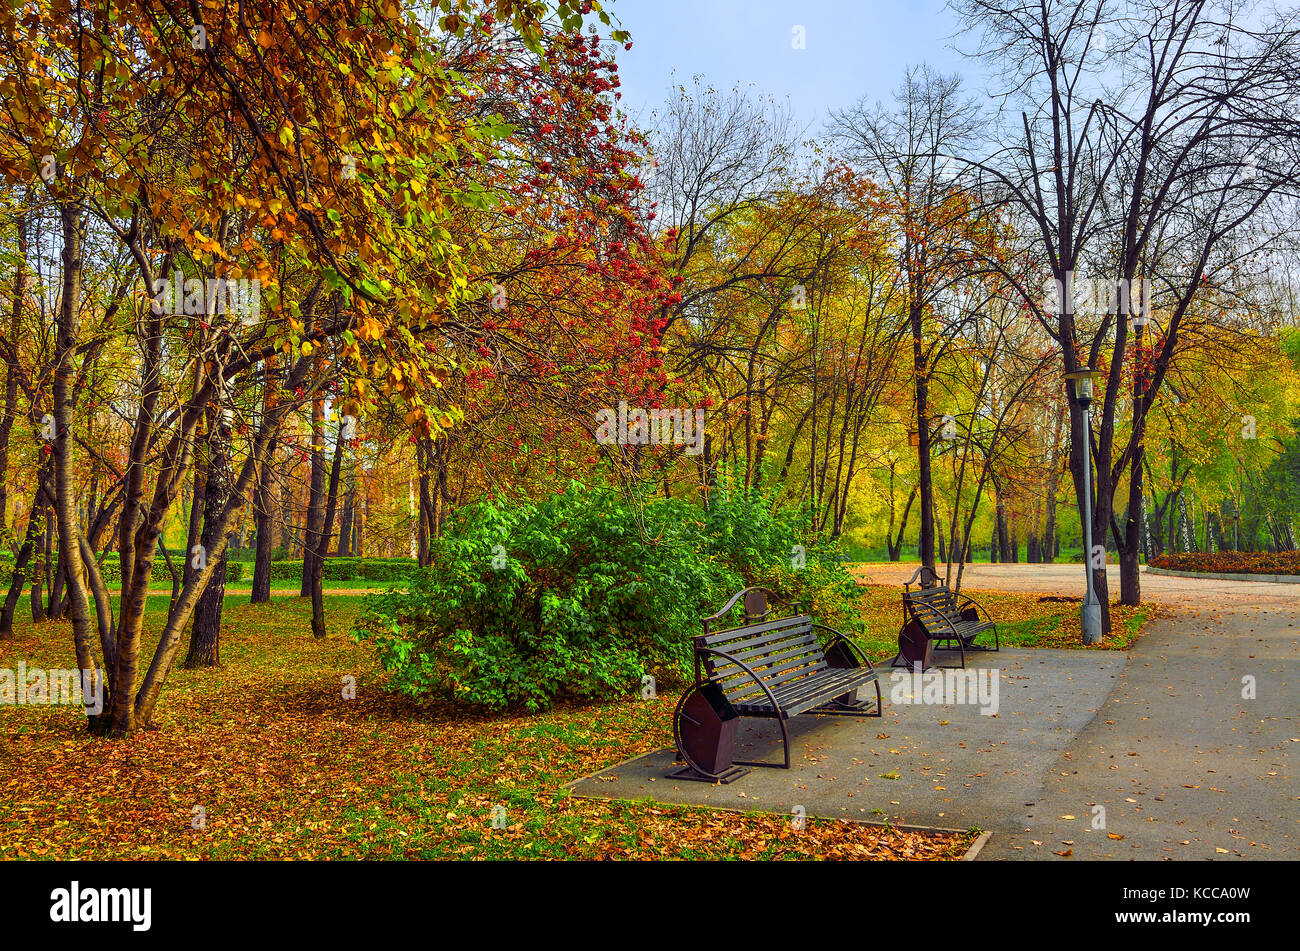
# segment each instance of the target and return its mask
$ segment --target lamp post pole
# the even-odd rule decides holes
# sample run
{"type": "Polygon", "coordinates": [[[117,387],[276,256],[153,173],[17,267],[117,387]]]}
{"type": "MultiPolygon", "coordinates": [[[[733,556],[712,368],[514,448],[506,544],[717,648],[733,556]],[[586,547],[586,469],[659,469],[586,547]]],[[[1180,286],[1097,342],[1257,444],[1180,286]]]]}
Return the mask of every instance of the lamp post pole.
{"type": "Polygon", "coordinates": [[[1085,645],[1098,643],[1102,638],[1101,606],[1098,599],[1093,581],[1092,550],[1092,501],[1091,468],[1090,406],[1092,399],[1092,379],[1096,371],[1087,369],[1066,374],[1066,378],[1073,384],[1076,400],[1081,407],[1083,420],[1083,461],[1084,475],[1082,517],[1086,592],[1080,613],[1082,641],[1085,645]]]}

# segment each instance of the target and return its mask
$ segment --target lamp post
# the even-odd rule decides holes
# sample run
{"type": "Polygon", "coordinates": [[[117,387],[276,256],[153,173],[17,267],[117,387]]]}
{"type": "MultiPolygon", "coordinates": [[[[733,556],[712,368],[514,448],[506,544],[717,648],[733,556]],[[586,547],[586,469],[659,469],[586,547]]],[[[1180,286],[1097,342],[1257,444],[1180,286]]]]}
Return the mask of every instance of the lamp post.
{"type": "Polygon", "coordinates": [[[1089,410],[1093,395],[1093,379],[1101,374],[1091,367],[1066,373],[1065,377],[1071,384],[1075,399],[1082,409],[1084,470],[1083,508],[1081,515],[1083,530],[1086,591],[1080,614],[1082,640],[1085,645],[1097,643],[1102,637],[1101,607],[1093,584],[1092,563],[1092,503],[1090,441],[1090,414],[1089,410]]]}

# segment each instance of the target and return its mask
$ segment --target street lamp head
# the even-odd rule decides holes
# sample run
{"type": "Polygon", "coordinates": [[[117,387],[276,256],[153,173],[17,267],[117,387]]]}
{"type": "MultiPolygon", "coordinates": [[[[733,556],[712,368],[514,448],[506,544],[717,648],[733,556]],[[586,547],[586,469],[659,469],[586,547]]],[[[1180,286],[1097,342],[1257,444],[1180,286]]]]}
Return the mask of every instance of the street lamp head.
{"type": "Polygon", "coordinates": [[[1102,376],[1101,371],[1091,368],[1084,368],[1065,373],[1065,379],[1070,382],[1075,399],[1085,409],[1089,406],[1093,398],[1094,378],[1102,376]]]}

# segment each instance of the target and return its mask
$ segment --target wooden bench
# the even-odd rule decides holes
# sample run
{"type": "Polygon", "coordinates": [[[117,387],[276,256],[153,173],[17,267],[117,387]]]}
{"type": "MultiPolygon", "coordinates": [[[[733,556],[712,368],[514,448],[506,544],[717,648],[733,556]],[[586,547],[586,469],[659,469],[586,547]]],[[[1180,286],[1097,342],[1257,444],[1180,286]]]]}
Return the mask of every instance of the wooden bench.
{"type": "Polygon", "coordinates": [[[903,611],[903,627],[899,634],[900,649],[890,667],[907,666],[909,661],[928,667],[931,647],[941,644],[955,645],[961,656],[961,668],[965,668],[967,651],[996,651],[1000,649],[996,624],[981,604],[966,595],[957,595],[945,585],[939,583],[937,575],[923,566],[906,583],[902,597],[903,611]],[[975,644],[976,636],[992,630],[994,642],[992,647],[975,644]]]}
{"type": "Polygon", "coordinates": [[[738,766],[779,766],[789,769],[791,760],[787,718],[802,714],[880,716],[882,698],[876,671],[858,646],[843,634],[815,622],[795,606],[775,598],[766,588],[748,588],[734,595],[719,612],[703,620],[704,633],[694,639],[695,682],[680,699],[674,714],[674,733],[679,757],[687,765],[673,777],[727,782],[748,771],[738,766]],[[741,761],[724,769],[691,756],[690,743],[683,741],[683,728],[698,725],[690,713],[692,702],[699,706],[698,694],[707,687],[712,691],[710,701],[723,706],[722,719],[732,716],[777,719],[784,746],[784,764],[741,761]],[[744,624],[718,631],[714,626],[724,621],[743,598],[744,624]],[[791,608],[792,614],[775,618],[768,599],[791,608]],[[858,689],[873,684],[876,698],[858,698],[858,689]],[[824,646],[818,632],[829,636],[824,646]]]}

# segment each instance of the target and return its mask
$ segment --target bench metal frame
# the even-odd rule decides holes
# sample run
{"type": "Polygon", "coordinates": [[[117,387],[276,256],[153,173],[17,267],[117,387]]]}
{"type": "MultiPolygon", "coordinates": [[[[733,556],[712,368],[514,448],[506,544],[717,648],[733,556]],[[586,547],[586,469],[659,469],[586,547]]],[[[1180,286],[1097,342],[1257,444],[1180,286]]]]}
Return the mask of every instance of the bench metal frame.
{"type": "MultiPolygon", "coordinates": [[[[955,593],[939,581],[937,574],[926,566],[921,566],[904,585],[902,600],[903,626],[914,620],[936,644],[956,642],[961,658],[961,668],[966,669],[966,652],[988,652],[1001,650],[996,623],[983,605],[968,595],[955,593]],[[989,630],[993,632],[995,646],[976,645],[973,638],[989,630]],[[962,617],[963,610],[973,607],[984,620],[972,621],[962,617]],[[926,599],[926,592],[934,592],[946,602],[942,607],[926,599]],[[918,584],[917,590],[912,590],[912,584],[918,584]],[[950,601],[951,610],[946,610],[950,601]]],[[[905,666],[900,649],[891,662],[891,667],[905,666]]]]}
{"type": "Polygon", "coordinates": [[[702,620],[704,633],[694,639],[695,683],[686,690],[674,711],[673,726],[678,758],[687,766],[670,774],[674,778],[726,783],[748,772],[739,767],[791,768],[790,738],[786,721],[793,715],[882,716],[882,693],[875,669],[860,647],[842,633],[815,622],[795,604],[778,598],[768,589],[753,586],[735,594],[720,611],[702,620]],[[681,741],[680,720],[686,701],[706,683],[717,683],[739,717],[776,719],[782,735],[784,762],[735,761],[731,769],[715,774],[703,769],[689,758],[681,741]],[[835,699],[868,684],[874,684],[877,696],[873,707],[870,698],[847,704],[835,699]],[[714,626],[725,619],[743,598],[744,625],[715,631],[714,626]],[[781,700],[773,690],[801,684],[805,687],[798,697],[781,700]],[[771,601],[788,607],[793,613],[773,619],[771,601]],[[835,678],[823,671],[860,670],[861,675],[835,678]],[[824,646],[817,635],[818,630],[831,636],[824,646]],[[761,700],[755,695],[755,686],[761,693],[761,700]]]}

